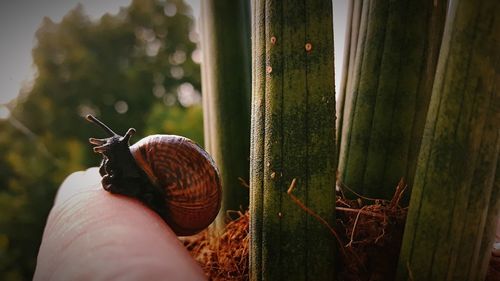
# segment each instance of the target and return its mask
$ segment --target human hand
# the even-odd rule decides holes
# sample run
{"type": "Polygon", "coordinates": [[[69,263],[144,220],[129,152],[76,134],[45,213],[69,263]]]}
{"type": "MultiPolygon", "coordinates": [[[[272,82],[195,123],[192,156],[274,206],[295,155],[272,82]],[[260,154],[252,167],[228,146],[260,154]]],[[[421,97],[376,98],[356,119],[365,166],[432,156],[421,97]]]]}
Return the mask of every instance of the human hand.
{"type": "Polygon", "coordinates": [[[102,189],[97,167],[86,171],[73,173],[64,181],[59,190],[53,207],[48,218],[38,256],[34,280],[205,280],[202,270],[191,257],[173,232],[158,215],[136,200],[106,192],[102,189]]]}

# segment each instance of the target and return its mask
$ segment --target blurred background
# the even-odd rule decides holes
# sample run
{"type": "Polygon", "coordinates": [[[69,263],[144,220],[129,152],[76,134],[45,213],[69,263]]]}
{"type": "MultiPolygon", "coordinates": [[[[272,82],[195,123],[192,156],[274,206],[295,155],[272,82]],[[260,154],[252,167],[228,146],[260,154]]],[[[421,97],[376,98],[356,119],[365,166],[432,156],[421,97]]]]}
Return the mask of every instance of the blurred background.
{"type": "Polygon", "coordinates": [[[194,16],[199,14],[199,2],[176,0],[132,0],[80,1],[27,1],[1,2],[0,124],[0,280],[31,280],[43,228],[57,188],[69,173],[100,164],[99,156],[93,153],[87,141],[89,137],[105,137],[104,132],[81,118],[89,113],[94,114],[109,124],[119,133],[123,133],[130,127],[135,127],[138,132],[132,142],[152,133],[179,134],[190,138],[203,145],[200,68],[201,53],[198,47],[199,35],[195,27],[194,16]]]}

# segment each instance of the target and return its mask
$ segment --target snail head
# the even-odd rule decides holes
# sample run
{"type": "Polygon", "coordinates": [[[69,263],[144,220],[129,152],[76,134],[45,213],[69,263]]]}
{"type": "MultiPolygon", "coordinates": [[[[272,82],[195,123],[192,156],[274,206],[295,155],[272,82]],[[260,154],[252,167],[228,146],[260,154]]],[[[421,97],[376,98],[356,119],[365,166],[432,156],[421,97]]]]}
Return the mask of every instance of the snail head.
{"type": "Polygon", "coordinates": [[[136,132],[134,128],[129,128],[123,137],[117,134],[106,125],[95,117],[89,114],[86,117],[87,120],[99,126],[105,131],[110,134],[110,137],[101,139],[93,138],[89,138],[89,142],[94,145],[93,152],[100,153],[109,158],[117,158],[113,156],[122,154],[124,151],[128,151],[129,141],[132,135],[136,132]]]}

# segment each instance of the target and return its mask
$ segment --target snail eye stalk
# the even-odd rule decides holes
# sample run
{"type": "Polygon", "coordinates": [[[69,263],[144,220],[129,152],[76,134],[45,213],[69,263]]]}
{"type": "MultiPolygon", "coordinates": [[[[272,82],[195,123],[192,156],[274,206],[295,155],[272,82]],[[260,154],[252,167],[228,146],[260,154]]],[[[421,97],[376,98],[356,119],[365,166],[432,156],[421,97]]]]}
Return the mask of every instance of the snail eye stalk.
{"type": "Polygon", "coordinates": [[[97,125],[102,128],[102,129],[108,133],[113,136],[114,136],[118,135],[106,125],[95,117],[93,115],[89,114],[86,117],[86,118],[88,121],[93,123],[97,125]]]}
{"type": "Polygon", "coordinates": [[[128,143],[132,135],[133,136],[136,132],[137,131],[133,128],[129,128],[125,135],[124,136],[122,141],[126,143],[128,143]]]}

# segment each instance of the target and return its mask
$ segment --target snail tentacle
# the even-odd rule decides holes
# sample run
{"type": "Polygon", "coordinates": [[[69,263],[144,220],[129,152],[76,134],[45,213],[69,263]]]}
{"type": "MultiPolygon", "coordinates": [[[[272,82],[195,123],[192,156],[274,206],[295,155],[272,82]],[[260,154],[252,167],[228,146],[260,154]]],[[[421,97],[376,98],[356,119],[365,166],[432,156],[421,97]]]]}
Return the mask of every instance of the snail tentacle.
{"type": "Polygon", "coordinates": [[[118,135],[115,132],[102,122],[92,115],[88,114],[86,117],[87,120],[93,123],[98,125],[99,126],[104,130],[110,134],[110,135],[114,136],[118,135]]]}
{"type": "Polygon", "coordinates": [[[106,143],[106,139],[105,139],[89,138],[89,143],[96,145],[102,145],[106,143]]]}
{"type": "Polygon", "coordinates": [[[95,148],[94,146],[93,151],[97,153],[102,153],[106,151],[106,146],[98,146],[96,147],[95,148]]]}
{"type": "Polygon", "coordinates": [[[122,141],[127,143],[127,145],[132,135],[134,135],[136,131],[134,128],[129,128],[126,133],[125,136],[124,136],[122,141]]]}

